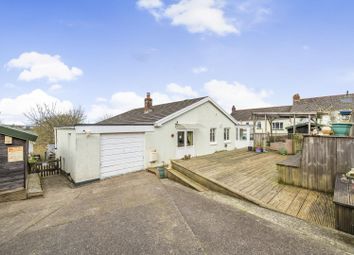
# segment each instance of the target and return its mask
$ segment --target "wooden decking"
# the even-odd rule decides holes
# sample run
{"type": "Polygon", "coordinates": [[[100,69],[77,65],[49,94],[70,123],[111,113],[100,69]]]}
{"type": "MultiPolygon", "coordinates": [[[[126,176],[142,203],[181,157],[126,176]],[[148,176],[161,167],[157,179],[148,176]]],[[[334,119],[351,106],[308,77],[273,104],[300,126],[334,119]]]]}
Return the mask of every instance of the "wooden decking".
{"type": "Polygon", "coordinates": [[[307,221],[324,226],[334,228],[335,223],[333,198],[332,194],[328,194],[279,183],[277,174],[276,163],[285,159],[285,157],[275,153],[269,153],[258,154],[241,150],[220,152],[205,156],[193,158],[189,160],[179,160],[174,162],[178,167],[183,168],[193,173],[198,176],[225,188],[235,194],[235,196],[242,197],[263,207],[267,208],[300,218],[307,221]]]}

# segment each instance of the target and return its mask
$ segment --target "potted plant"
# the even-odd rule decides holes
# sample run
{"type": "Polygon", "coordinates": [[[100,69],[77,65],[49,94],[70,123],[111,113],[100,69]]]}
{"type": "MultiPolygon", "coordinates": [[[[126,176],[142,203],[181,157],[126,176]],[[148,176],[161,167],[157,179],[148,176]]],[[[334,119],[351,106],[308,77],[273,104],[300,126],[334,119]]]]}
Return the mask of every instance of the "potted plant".
{"type": "Polygon", "coordinates": [[[162,165],[157,167],[157,170],[159,178],[162,179],[167,177],[167,169],[168,165],[163,162],[162,161],[162,165]]]}
{"type": "Polygon", "coordinates": [[[260,153],[263,152],[263,148],[262,148],[261,144],[257,143],[259,144],[257,144],[255,149],[256,153],[260,153]]]}
{"type": "Polygon", "coordinates": [[[349,136],[350,130],[353,124],[353,123],[350,122],[350,120],[352,112],[351,110],[341,110],[340,112],[339,110],[340,117],[338,122],[332,124],[332,128],[335,135],[340,136],[349,136]]]}

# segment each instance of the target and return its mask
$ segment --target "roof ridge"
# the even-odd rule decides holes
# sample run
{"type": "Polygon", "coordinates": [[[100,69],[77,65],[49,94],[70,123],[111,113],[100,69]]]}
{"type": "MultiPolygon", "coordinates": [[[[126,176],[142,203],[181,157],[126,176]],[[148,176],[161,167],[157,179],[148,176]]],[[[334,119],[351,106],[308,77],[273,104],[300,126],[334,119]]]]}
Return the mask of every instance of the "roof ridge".
{"type": "Polygon", "coordinates": [[[300,98],[300,100],[304,100],[315,99],[323,98],[332,97],[349,96],[354,96],[354,93],[349,93],[347,94],[340,94],[334,95],[320,96],[310,97],[304,98],[300,98]]]}
{"type": "Polygon", "coordinates": [[[238,111],[242,111],[249,110],[247,111],[252,110],[262,109],[269,108],[273,108],[288,107],[292,107],[292,105],[283,105],[279,106],[275,106],[265,107],[252,108],[238,109],[240,110],[236,109],[236,113],[238,111]]]}
{"type": "MultiPolygon", "coordinates": [[[[184,101],[195,100],[200,99],[200,100],[205,98],[209,96],[204,96],[202,97],[189,98],[185,99],[176,101],[168,102],[169,103],[165,103],[154,105],[151,107],[161,106],[175,103],[179,103],[184,101]]],[[[137,107],[139,108],[134,108],[128,111],[122,113],[124,113],[129,112],[134,110],[143,109],[145,108],[143,107],[137,107]]]]}

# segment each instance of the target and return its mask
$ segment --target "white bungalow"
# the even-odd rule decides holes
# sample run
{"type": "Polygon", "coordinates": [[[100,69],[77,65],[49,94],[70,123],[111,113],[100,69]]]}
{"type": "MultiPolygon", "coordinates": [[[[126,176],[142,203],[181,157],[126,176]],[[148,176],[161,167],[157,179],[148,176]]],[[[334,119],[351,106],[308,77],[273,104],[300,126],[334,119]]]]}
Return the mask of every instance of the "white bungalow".
{"type": "Polygon", "coordinates": [[[92,125],[78,125],[71,127],[59,127],[55,129],[57,156],[62,156],[62,168],[70,175],[74,182],[78,183],[100,179],[140,170],[170,162],[173,159],[178,159],[188,156],[200,156],[223,150],[232,150],[236,148],[236,139],[241,137],[239,128],[236,138],[236,120],[209,97],[203,97],[153,106],[149,92],[146,97],[144,107],[132,110],[92,125]]]}

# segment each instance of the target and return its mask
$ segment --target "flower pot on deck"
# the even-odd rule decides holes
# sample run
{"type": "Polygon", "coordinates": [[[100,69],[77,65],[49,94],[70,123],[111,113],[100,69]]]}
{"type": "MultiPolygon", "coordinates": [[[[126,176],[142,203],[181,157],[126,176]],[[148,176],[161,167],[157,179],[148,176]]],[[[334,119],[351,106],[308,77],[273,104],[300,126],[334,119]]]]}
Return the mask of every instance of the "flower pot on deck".
{"type": "Polygon", "coordinates": [[[332,129],[335,135],[338,136],[349,136],[350,130],[352,126],[352,123],[333,123],[332,125],[332,129]]]}

